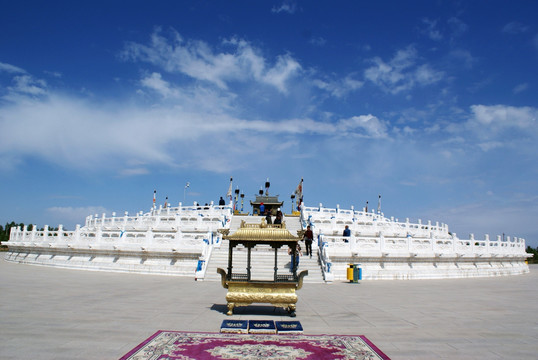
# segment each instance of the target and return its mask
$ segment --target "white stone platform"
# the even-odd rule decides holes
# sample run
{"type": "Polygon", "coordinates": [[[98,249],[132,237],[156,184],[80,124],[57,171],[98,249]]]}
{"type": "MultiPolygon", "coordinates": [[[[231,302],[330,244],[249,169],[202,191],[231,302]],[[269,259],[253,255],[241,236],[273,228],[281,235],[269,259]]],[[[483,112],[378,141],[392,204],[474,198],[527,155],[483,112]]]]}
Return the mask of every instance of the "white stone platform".
{"type": "MultiPolygon", "coordinates": [[[[313,276],[306,282],[328,282],[346,280],[349,264],[360,264],[363,280],[456,278],[519,275],[529,271],[525,261],[529,255],[525,251],[525,240],[517,237],[477,238],[472,234],[463,239],[450,232],[446,224],[431,221],[414,223],[386,217],[381,213],[322,207],[303,207],[300,216],[285,215],[284,219],[292,233],[310,224],[315,236],[313,248],[316,253],[313,259],[304,259],[303,264],[313,276]],[[351,236],[345,237],[341,234],[345,226],[349,227],[351,236]]],[[[221,249],[222,237],[217,230],[228,228],[233,232],[241,220],[258,222],[263,217],[232,214],[232,205],[183,206],[180,202],[179,206],[154,209],[146,213],[140,212],[132,216],[101,215],[89,216],[83,226],[77,226],[74,231],[67,231],[60,225],[58,229],[50,229],[46,225],[43,230],[11,228],[10,241],[4,243],[10,248],[4,258],[11,262],[88,270],[155,274],[181,276],[199,280],[218,281],[213,270],[225,260],[226,249],[221,249]]]]}

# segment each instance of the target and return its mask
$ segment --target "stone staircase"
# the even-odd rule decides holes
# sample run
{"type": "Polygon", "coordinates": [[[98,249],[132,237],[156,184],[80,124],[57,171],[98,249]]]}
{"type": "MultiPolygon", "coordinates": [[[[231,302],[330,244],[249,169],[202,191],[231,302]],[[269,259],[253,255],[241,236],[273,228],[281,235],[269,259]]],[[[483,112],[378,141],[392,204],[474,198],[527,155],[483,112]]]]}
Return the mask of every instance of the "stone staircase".
{"type": "MultiPolygon", "coordinates": [[[[257,280],[265,280],[272,281],[274,276],[274,250],[268,245],[258,245],[251,252],[251,278],[257,280]]],[[[208,263],[204,281],[220,281],[220,276],[217,272],[217,268],[224,268],[227,272],[228,262],[228,252],[229,244],[227,240],[223,240],[219,248],[214,248],[208,263]]],[[[298,272],[305,270],[309,270],[309,275],[304,278],[304,283],[322,283],[324,282],[315,242],[312,245],[314,255],[310,258],[305,255],[305,248],[304,242],[300,242],[304,255],[300,257],[300,262],[298,272]]],[[[247,262],[247,249],[241,246],[237,246],[233,252],[233,272],[246,274],[247,262]]],[[[291,258],[287,252],[287,247],[283,247],[278,250],[277,274],[289,274],[291,258]]],[[[242,219],[248,223],[260,223],[263,217],[257,216],[240,216],[234,215],[230,225],[230,234],[233,234],[239,227],[242,219]]],[[[286,227],[293,235],[297,236],[297,230],[301,229],[299,217],[285,217],[284,220],[286,227]]]]}

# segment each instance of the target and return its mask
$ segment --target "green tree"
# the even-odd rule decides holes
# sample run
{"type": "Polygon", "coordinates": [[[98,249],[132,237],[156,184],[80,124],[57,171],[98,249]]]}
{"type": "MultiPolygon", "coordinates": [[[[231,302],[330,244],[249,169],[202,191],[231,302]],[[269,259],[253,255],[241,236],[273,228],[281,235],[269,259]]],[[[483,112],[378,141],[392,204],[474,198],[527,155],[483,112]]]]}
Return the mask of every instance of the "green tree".
{"type": "Polygon", "coordinates": [[[530,258],[528,258],[528,263],[530,264],[534,264],[538,263],[538,247],[535,249],[534,250],[531,246],[527,246],[526,252],[530,254],[533,254],[534,256],[530,258]]]}
{"type": "MultiPolygon", "coordinates": [[[[10,223],[6,223],[4,227],[0,225],[0,241],[3,244],[8,241],[10,236],[11,228],[16,227],[20,228],[21,227],[25,225],[22,223],[18,224],[13,221],[10,223]]],[[[1,249],[6,251],[7,247],[7,246],[2,244],[1,249]]],[[[31,227],[28,228],[31,229],[31,227]]]]}

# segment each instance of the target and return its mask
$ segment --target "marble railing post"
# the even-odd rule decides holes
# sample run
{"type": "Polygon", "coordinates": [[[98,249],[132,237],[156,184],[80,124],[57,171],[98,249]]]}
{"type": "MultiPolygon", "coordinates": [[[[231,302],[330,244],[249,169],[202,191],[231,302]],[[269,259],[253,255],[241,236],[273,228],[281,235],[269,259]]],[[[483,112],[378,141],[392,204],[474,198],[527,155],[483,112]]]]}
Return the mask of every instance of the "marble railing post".
{"type": "Polygon", "coordinates": [[[96,242],[100,243],[102,239],[102,227],[97,227],[97,229],[95,231],[95,238],[96,242]]]}
{"type": "Polygon", "coordinates": [[[19,236],[18,234],[20,230],[18,227],[11,227],[10,232],[10,240],[15,241],[19,241],[19,236]]]}
{"type": "Polygon", "coordinates": [[[380,241],[380,251],[383,252],[385,248],[385,241],[384,236],[382,230],[379,235],[380,241]]]}
{"type": "Polygon", "coordinates": [[[63,239],[63,226],[61,223],[58,227],[58,232],[57,230],[58,237],[57,235],[58,241],[59,242],[61,242],[63,239]]]}
{"type": "Polygon", "coordinates": [[[74,235],[74,241],[78,243],[79,241],[80,243],[80,226],[78,223],[75,228],[75,231],[73,237],[74,235]]]}
{"type": "Polygon", "coordinates": [[[154,221],[154,226],[158,226],[160,223],[161,217],[160,217],[162,210],[162,205],[160,205],[157,216],[155,216],[154,221]]]}
{"type": "Polygon", "coordinates": [[[48,231],[49,227],[48,225],[44,225],[43,230],[43,237],[42,241],[48,242],[48,231]]]}
{"type": "Polygon", "coordinates": [[[116,212],[112,212],[111,225],[115,225],[116,216],[116,212]]]}
{"type": "Polygon", "coordinates": [[[356,235],[352,235],[349,240],[350,241],[349,246],[350,244],[350,250],[353,252],[355,252],[357,247],[357,240],[355,236],[356,235]]]}
{"type": "Polygon", "coordinates": [[[34,242],[36,237],[37,231],[37,226],[34,224],[32,228],[31,235],[30,234],[30,239],[33,243],[34,242]]]}
{"type": "Polygon", "coordinates": [[[491,253],[490,252],[490,243],[489,234],[485,234],[486,251],[487,254],[491,253]]]}
{"type": "Polygon", "coordinates": [[[27,234],[27,225],[24,225],[22,228],[22,240],[25,241],[27,234]]]}
{"type": "Polygon", "coordinates": [[[151,227],[149,227],[146,233],[145,243],[147,247],[153,244],[154,235],[153,231],[151,227]]]}
{"type": "Polygon", "coordinates": [[[475,242],[474,235],[472,232],[470,235],[470,242],[471,252],[474,253],[475,253],[475,242]]]}

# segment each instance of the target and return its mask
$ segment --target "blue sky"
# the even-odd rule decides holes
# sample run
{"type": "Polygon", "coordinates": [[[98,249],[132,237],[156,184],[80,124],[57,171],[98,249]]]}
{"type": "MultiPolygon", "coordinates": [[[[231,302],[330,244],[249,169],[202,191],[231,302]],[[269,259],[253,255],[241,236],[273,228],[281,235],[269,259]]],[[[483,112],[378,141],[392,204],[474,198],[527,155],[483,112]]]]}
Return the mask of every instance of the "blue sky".
{"type": "Polygon", "coordinates": [[[102,2],[42,1],[2,2],[0,27],[0,223],[11,221],[72,227],[89,214],[149,210],[155,188],[160,205],[167,195],[171,204],[216,201],[227,192],[230,175],[249,201],[269,177],[272,194],[280,194],[288,211],[290,195],[303,177],[306,204],[362,208],[367,201],[376,208],[378,194],[382,194],[382,211],[388,216],[444,222],[461,237],[502,234],[524,237],[529,245],[538,246],[538,123],[538,44],[537,3],[533,1],[408,1],[158,1],[102,2]]]}

